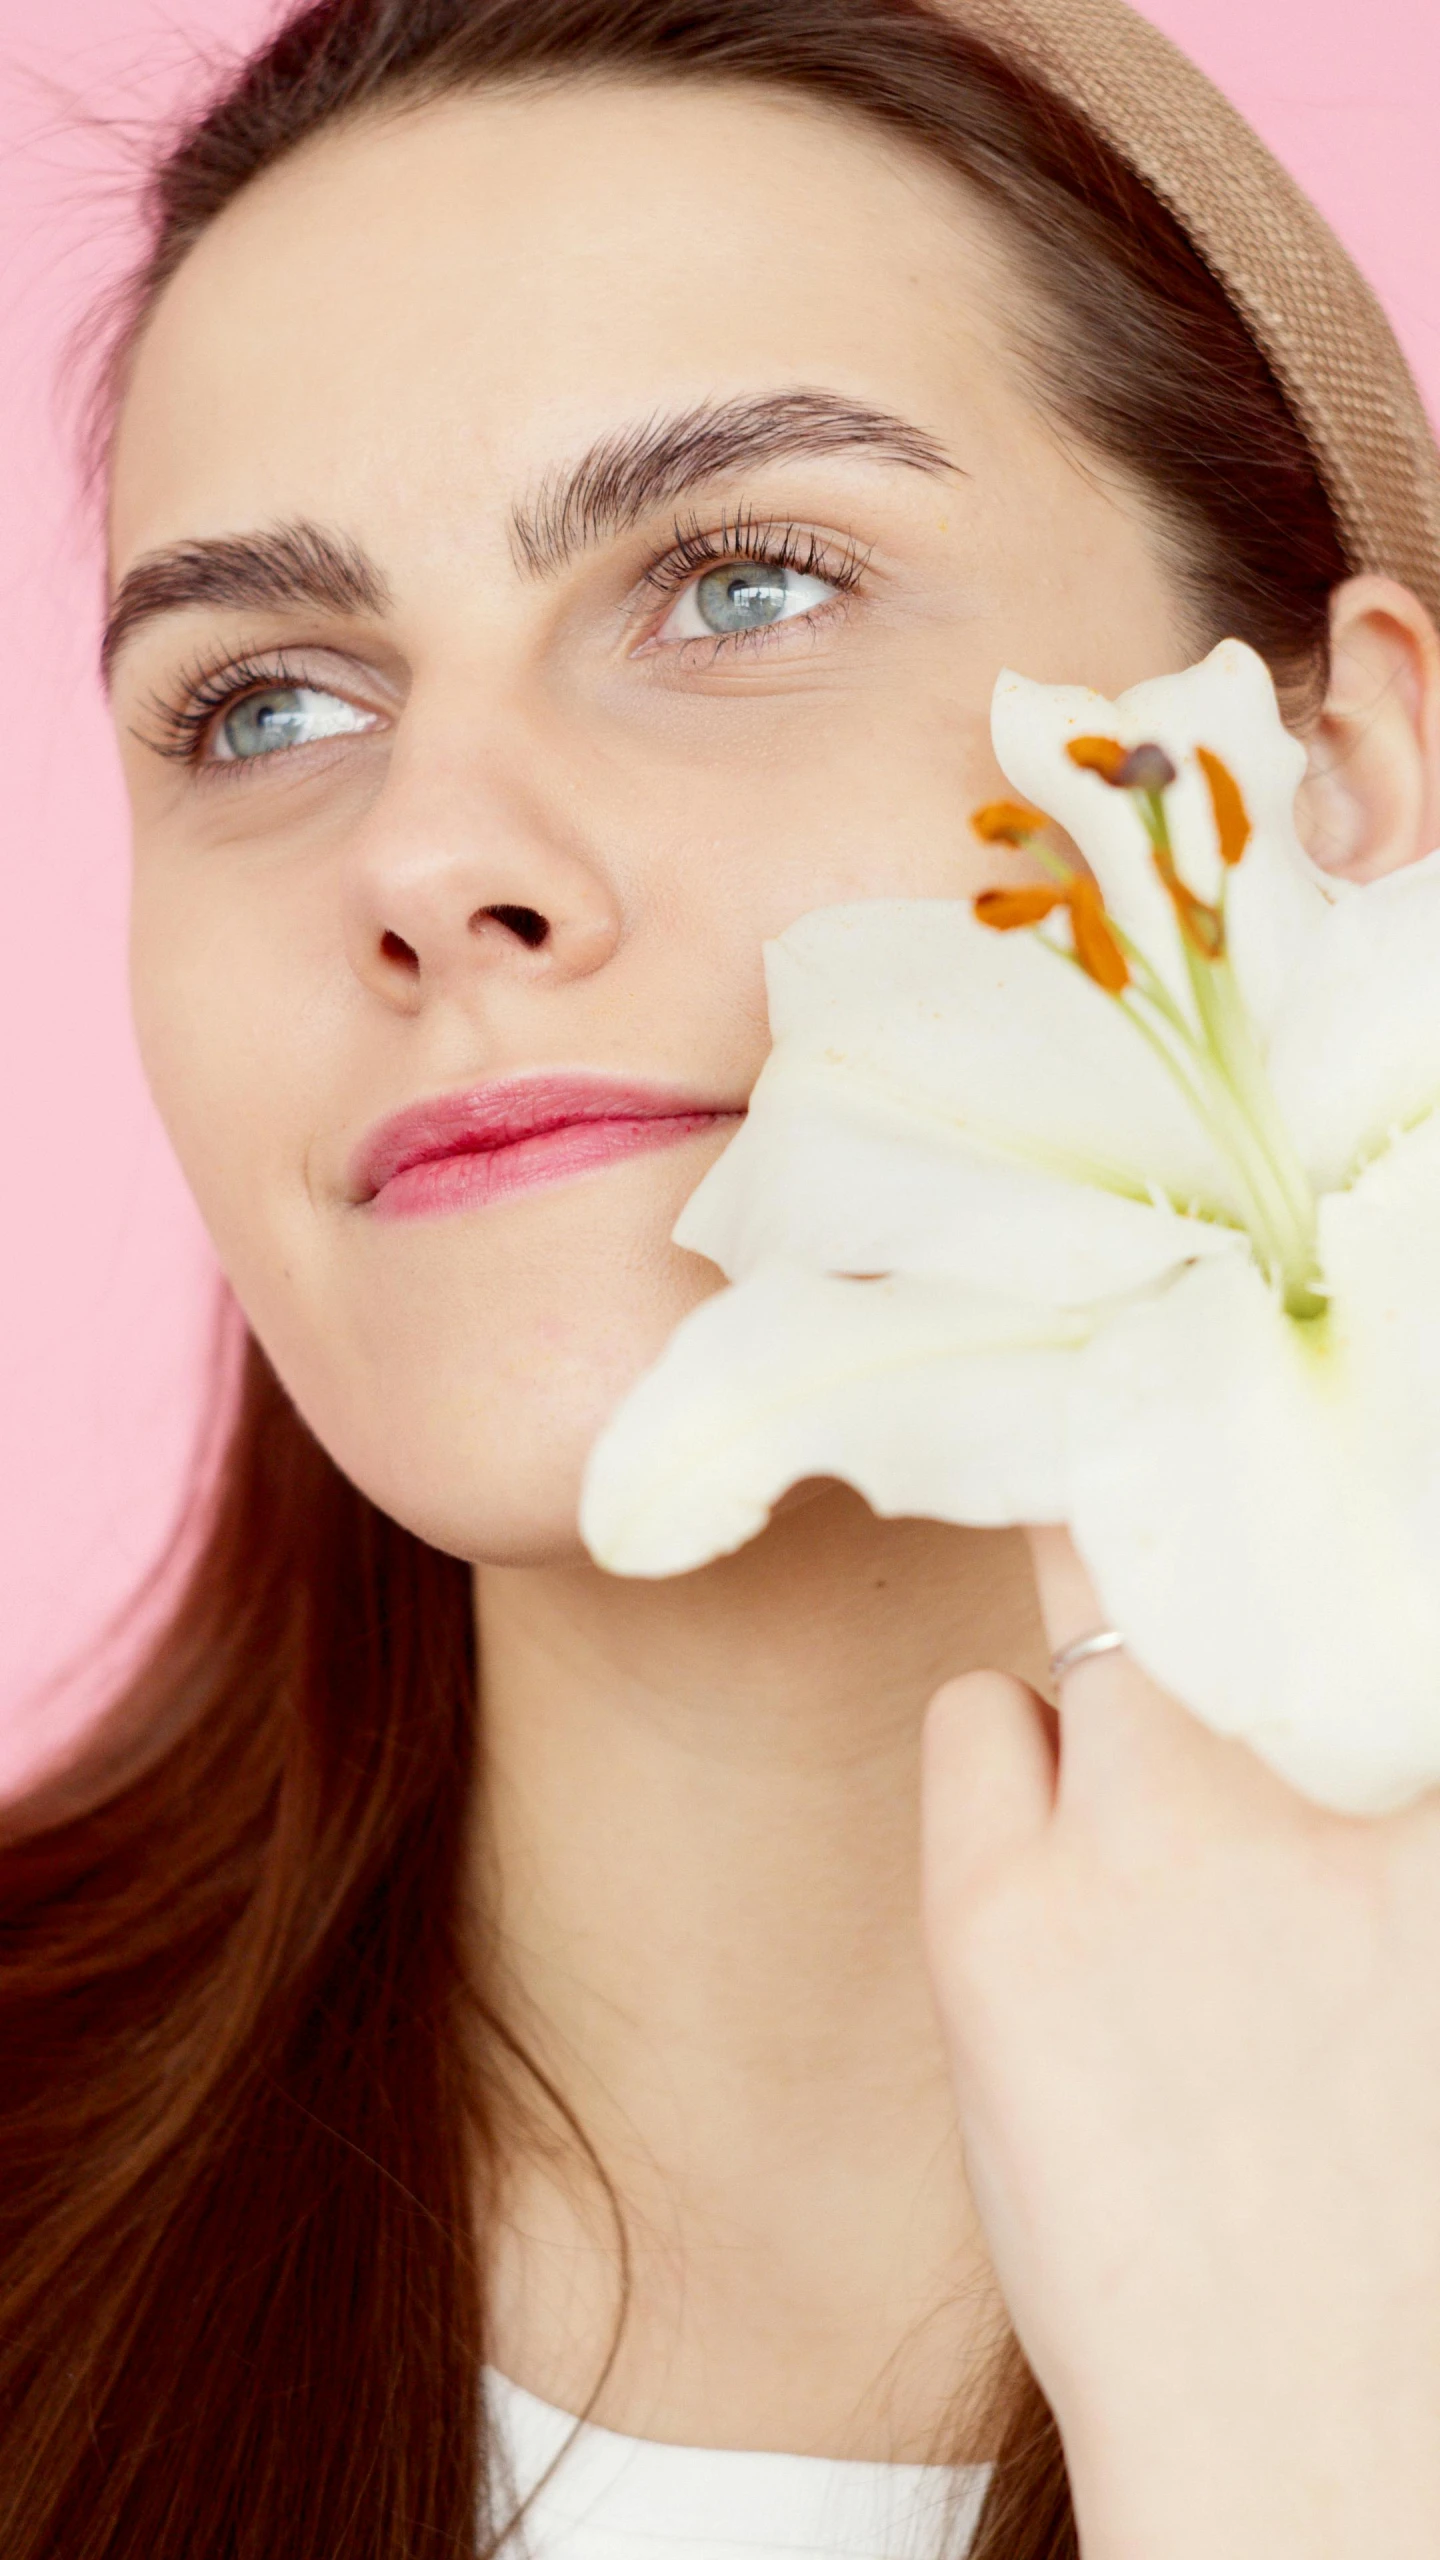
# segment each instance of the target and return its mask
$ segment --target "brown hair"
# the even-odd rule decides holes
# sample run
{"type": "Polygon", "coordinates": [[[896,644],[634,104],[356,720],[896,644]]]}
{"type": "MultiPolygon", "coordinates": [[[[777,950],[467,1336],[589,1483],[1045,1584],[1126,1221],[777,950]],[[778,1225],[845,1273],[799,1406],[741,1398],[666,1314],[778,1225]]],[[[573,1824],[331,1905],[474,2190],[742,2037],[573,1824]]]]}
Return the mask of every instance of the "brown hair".
{"type": "MultiPolygon", "coordinates": [[[[77,1767],[15,1814],[0,1887],[7,1956],[0,1998],[0,2536],[8,2560],[379,2560],[495,2548],[481,2419],[484,2200],[498,2151],[497,2063],[525,2063],[475,1979],[461,1914],[478,1750],[468,1573],[381,1515],[319,1449],[253,1343],[199,1553],[169,1625],[77,1767]]],[[[150,252],[107,312],[86,450],[97,481],[145,317],[196,239],[251,179],[325,127],[503,81],[596,75],[763,82],[868,119],[935,156],[995,210],[1047,316],[1019,344],[1038,397],[1072,433],[1128,472],[1171,544],[1202,641],[1236,632],[1297,687],[1324,669],[1329,595],[1348,564],[1312,455],[1264,358],[1204,263],[1154,196],[1058,98],[956,25],[910,0],[323,0],[284,27],[161,152],[149,181],[150,252]]],[[[1056,2427],[1012,2347],[1002,2361],[1008,2426],[975,2560],[1060,2560],[1078,2549],[1056,2427]]]]}

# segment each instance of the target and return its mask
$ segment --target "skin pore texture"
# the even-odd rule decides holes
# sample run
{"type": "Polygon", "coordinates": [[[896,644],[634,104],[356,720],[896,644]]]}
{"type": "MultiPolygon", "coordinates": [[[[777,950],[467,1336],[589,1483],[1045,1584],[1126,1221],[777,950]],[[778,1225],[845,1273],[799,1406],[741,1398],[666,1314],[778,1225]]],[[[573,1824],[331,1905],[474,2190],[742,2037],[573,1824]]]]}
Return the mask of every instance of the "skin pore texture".
{"type": "MultiPolygon", "coordinates": [[[[355,1195],[355,1151],[393,1111],[494,1078],[557,1069],[646,1079],[717,1115],[741,1112],[767,1046],[760,945],[809,907],[871,895],[965,896],[998,874],[966,815],[1002,788],[987,723],[998,668],[1117,691],[1204,648],[1146,505],[1039,415],[1008,350],[1004,314],[1022,290],[988,221],[940,171],[827,113],[753,91],[591,86],[448,103],[324,138],[254,185],[203,238],[163,297],[138,356],[115,451],[111,587],[153,553],[303,524],[369,556],[369,601],[185,606],[129,628],[113,663],[114,716],[135,816],[134,1003],[152,1086],[243,1308],[307,1421],[374,1501],[475,1568],[486,1772],[475,1903],[522,2033],[582,2118],[626,2207],[633,2262],[628,2326],[595,2415],[666,2440],[917,2460],[997,2328],[994,2234],[1011,2209],[992,2164],[981,2232],[956,2129],[957,1974],[926,1954],[920,1919],[921,1724],[940,1681],[988,1665],[1014,1677],[948,1693],[937,1748],[949,1851],[1053,1767],[1053,1725],[1032,1691],[1053,1640],[1094,1619],[1062,1540],[1041,1544],[1045,1628],[1025,1537],[875,1519],[839,1488],[803,1488],[752,1548],[672,1585],[608,1581],[586,1562],[574,1529],[580,1473],[595,1428],[717,1274],[667,1241],[676,1213],[735,1123],[462,1213],[386,1221],[355,1195]],[[619,510],[556,495],[597,446],[806,392],[809,451],[756,428],[749,453],[619,510]],[[216,756],[221,712],[187,764],[157,748],[194,672],[244,661],[320,707],[307,744],[216,756]],[[795,611],[735,645],[697,622],[696,580],[758,541],[790,558],[795,611]]],[[[1435,637],[1404,589],[1363,578],[1337,598],[1334,686],[1314,742],[1303,817],[1318,858],[1368,877],[1437,841],[1435,637]]],[[[495,2250],[493,2360],[520,2383],[577,2410],[595,2386],[617,2310],[616,2252],[593,2182],[543,2122],[516,2143],[495,2250]]],[[[1074,2393],[1097,2555],[1189,2553],[1159,2508],[1110,2497],[1112,2443],[1074,2393]]],[[[1027,2344],[1025,2279],[1000,2270],[1027,2344]]]]}

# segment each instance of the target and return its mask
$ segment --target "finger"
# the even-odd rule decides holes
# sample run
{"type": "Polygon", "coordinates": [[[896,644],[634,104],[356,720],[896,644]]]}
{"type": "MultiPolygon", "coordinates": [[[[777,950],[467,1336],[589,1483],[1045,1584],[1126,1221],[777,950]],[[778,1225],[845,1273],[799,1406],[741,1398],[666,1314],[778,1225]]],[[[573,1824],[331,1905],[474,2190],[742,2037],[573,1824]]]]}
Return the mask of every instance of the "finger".
{"type": "Polygon", "coordinates": [[[925,1911],[938,1962],[943,1962],[943,1942],[950,1923],[993,1872],[1041,1833],[1053,1809],[1056,1774],[1056,1738],[1054,1713],[1028,1684],[1007,1674],[982,1670],[948,1681],[931,1701],[925,1721],[922,1761],[923,1866],[925,1911]]]}
{"type": "MultiPolygon", "coordinates": [[[[1100,1800],[1108,1804],[1157,1784],[1170,1788],[1198,1774],[1199,1765],[1221,1745],[1123,1649],[1084,1660],[1066,1671],[1056,1685],[1060,1728],[1059,1796],[1065,1801],[1100,1800]]],[[[1110,1623],[1068,1530],[1048,1527],[1030,1530],[1029,1539],[1042,1617],[1053,1653],[1110,1623]]]]}

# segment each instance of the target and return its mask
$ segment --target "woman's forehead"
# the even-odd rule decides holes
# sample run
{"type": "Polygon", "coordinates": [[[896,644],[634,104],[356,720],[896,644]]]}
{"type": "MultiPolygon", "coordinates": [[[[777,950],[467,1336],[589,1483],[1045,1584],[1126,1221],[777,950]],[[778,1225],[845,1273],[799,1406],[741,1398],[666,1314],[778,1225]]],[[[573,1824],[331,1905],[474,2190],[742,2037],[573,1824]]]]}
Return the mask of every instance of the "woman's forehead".
{"type": "Polygon", "coordinates": [[[961,372],[975,380],[993,354],[988,226],[944,174],[821,108],[759,92],[697,88],[556,89],[536,97],[480,96],[322,138],[247,190],[209,229],[163,294],[138,350],[117,436],[112,514],[117,554],[257,507],[334,514],[336,489],[417,487],[435,473],[455,495],[519,491],[556,458],[634,420],[806,385],[940,429],[939,408],[961,372]]]}

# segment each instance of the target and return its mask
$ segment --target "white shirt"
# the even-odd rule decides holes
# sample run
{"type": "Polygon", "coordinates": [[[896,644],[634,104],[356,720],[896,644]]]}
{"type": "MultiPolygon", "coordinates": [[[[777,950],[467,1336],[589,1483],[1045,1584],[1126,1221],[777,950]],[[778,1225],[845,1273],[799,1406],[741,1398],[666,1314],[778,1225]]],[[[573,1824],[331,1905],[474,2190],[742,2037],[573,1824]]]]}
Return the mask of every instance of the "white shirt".
{"type": "Polygon", "coordinates": [[[947,2511],[957,2517],[945,2553],[963,2554],[977,2519],[990,2467],[895,2465],[789,2454],[680,2447],[616,2434],[557,2410],[490,2370],[485,2378],[488,2419],[499,2473],[500,2516],[508,2485],[517,2504],[563,2453],[563,2459],[503,2546],[504,2560],[929,2560],[941,2547],[947,2511]]]}

